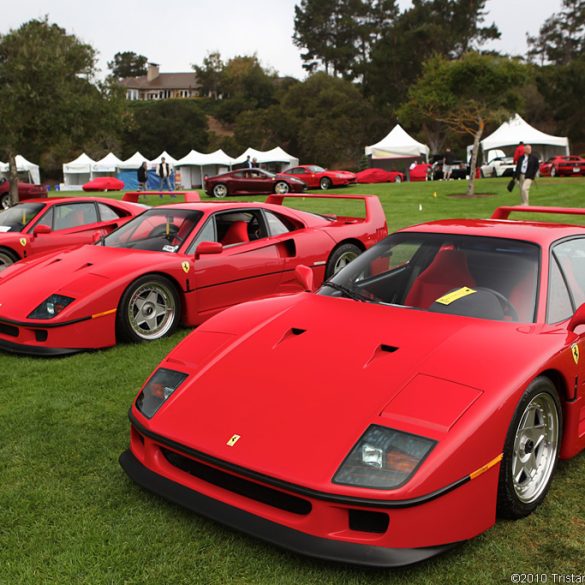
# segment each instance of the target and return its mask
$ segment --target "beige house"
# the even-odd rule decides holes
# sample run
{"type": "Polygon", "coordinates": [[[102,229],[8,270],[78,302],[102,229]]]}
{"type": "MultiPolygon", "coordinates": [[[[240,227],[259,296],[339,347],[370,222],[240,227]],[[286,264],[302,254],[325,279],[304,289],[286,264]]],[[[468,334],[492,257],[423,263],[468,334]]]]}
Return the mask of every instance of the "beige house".
{"type": "Polygon", "coordinates": [[[126,88],[126,96],[128,100],[161,100],[179,98],[191,98],[199,96],[199,84],[197,80],[195,72],[179,73],[160,73],[158,64],[149,63],[146,76],[127,78],[122,79],[119,83],[126,88]]]}

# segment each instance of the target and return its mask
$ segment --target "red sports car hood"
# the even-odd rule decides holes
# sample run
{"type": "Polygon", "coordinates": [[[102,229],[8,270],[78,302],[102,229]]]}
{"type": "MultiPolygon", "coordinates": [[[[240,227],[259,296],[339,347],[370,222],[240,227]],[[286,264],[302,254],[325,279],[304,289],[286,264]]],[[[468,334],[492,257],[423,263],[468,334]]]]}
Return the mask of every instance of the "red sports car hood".
{"type": "MultiPolygon", "coordinates": [[[[154,256],[161,257],[162,253],[87,245],[70,251],[63,251],[15,264],[4,271],[0,272],[0,317],[20,321],[26,319],[29,313],[52,294],[60,294],[80,300],[96,294],[110,283],[120,279],[126,280],[136,271],[152,265],[154,256]]],[[[76,309],[80,302],[72,304],[61,315],[65,321],[70,317],[70,313],[76,309]]]]}
{"type": "Polygon", "coordinates": [[[436,314],[415,310],[361,303],[346,299],[303,294],[285,299],[268,300],[274,308],[260,325],[248,327],[246,316],[262,303],[253,303],[236,308],[209,321],[173,351],[161,366],[193,373],[149,423],[152,430],[179,443],[242,466],[288,481],[303,481],[316,488],[331,488],[330,480],[357,440],[371,423],[391,425],[388,418],[380,418],[381,413],[393,414],[393,400],[404,388],[407,393],[417,375],[426,375],[437,392],[447,389],[462,412],[520,365],[526,367],[527,359],[518,360],[514,349],[518,336],[523,336],[527,355],[541,352],[535,339],[543,336],[528,334],[532,327],[436,314]],[[233,448],[225,444],[235,433],[241,437],[233,448]],[[498,363],[498,371],[494,372],[493,363],[498,363]]]}

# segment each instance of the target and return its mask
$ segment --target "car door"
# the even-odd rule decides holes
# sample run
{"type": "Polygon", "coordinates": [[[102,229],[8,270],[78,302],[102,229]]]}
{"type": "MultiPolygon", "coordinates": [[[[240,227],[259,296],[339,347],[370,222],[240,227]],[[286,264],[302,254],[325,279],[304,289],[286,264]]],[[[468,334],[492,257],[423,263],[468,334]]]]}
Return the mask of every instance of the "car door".
{"type": "Polygon", "coordinates": [[[189,308],[190,317],[197,315],[208,315],[229,306],[257,298],[269,296],[275,293],[281,278],[284,265],[284,260],[277,244],[269,238],[263,216],[260,210],[251,208],[214,212],[205,222],[189,247],[187,253],[194,256],[197,245],[204,241],[221,242],[224,246],[222,254],[202,255],[194,260],[194,278],[191,287],[196,296],[194,308],[189,308]]]}
{"type": "Polygon", "coordinates": [[[312,188],[318,186],[318,180],[314,173],[309,172],[306,168],[302,167],[295,167],[297,168],[290,169],[286,171],[285,170],[286,174],[294,175],[294,177],[299,179],[303,181],[308,187],[312,188]]]}
{"type": "Polygon", "coordinates": [[[257,169],[246,171],[246,189],[248,193],[261,194],[271,193],[275,182],[274,177],[263,172],[263,171],[257,169]]]}
{"type": "Polygon", "coordinates": [[[92,201],[87,202],[66,202],[54,205],[38,220],[32,228],[33,236],[30,242],[30,251],[27,255],[46,253],[59,248],[70,248],[94,242],[97,237],[108,233],[116,222],[110,219],[111,227],[104,226],[100,220],[96,204],[92,201]],[[36,226],[45,226],[51,229],[50,233],[34,233],[36,226]]]}

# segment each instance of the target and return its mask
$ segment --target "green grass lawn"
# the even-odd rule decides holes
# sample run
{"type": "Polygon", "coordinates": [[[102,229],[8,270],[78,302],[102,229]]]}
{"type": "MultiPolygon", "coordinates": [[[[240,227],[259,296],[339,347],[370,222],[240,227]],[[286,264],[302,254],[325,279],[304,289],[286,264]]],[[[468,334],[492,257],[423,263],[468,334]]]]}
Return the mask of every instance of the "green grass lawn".
{"type": "MultiPolygon", "coordinates": [[[[552,583],[552,573],[585,575],[585,454],[560,464],[550,495],[537,513],[522,521],[499,521],[493,529],[444,555],[417,566],[398,570],[367,570],[318,561],[292,554],[211,522],[140,490],[125,476],[116,460],[128,444],[127,412],[134,395],[152,369],[188,331],[183,330],[168,339],[149,344],[119,346],[109,350],[51,359],[21,357],[0,353],[1,388],[0,417],[0,584],[254,584],[312,584],[327,585],[401,583],[509,583],[511,573],[547,573],[552,583]]],[[[374,193],[381,197],[391,230],[414,223],[445,217],[488,217],[496,206],[518,204],[519,194],[505,191],[506,179],[478,180],[477,191],[493,195],[469,199],[450,196],[465,193],[465,182],[359,186],[335,192],[374,193]]],[[[585,207],[585,179],[540,179],[531,191],[531,204],[585,207]]],[[[318,211],[348,214],[352,206],[336,202],[299,200],[297,205],[318,211]]],[[[146,202],[160,203],[158,196],[146,202]]]]}

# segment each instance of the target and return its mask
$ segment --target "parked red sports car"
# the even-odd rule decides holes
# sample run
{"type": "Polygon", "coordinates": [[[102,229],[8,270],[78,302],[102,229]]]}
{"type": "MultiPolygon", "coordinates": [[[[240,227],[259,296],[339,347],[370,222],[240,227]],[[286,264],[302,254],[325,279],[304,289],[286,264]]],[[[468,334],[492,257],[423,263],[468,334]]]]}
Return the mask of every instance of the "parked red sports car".
{"type": "Polygon", "coordinates": [[[99,177],[94,179],[83,185],[82,189],[86,192],[121,191],[124,187],[124,182],[114,177],[99,177]]]}
{"type": "Polygon", "coordinates": [[[585,175],[585,158],[574,155],[569,156],[555,156],[546,161],[541,163],[539,171],[541,176],[578,176],[585,175]]]}
{"type": "Polygon", "coordinates": [[[4,210],[0,211],[0,270],[21,259],[62,249],[74,247],[93,242],[98,237],[109,233],[132,217],[142,213],[146,206],[103,198],[63,197],[60,198],[33,199],[4,210]]]}
{"type": "MultiPolygon", "coordinates": [[[[406,228],[366,252],[312,294],[303,293],[239,305],[211,319],[180,343],[154,371],[132,405],[130,447],[119,459],[124,469],[139,485],[199,513],[289,549],[325,559],[368,565],[395,566],[421,561],[490,528],[497,514],[516,519],[532,513],[546,497],[558,458],[569,459],[585,448],[585,358],[585,228],[568,225],[506,220],[511,211],[585,214],[584,209],[498,208],[490,220],[443,220],[406,228]]],[[[311,289],[310,278],[303,274],[306,289],[311,289]]]]}
{"type": "Polygon", "coordinates": [[[294,268],[302,263],[310,266],[317,283],[329,277],[387,234],[386,221],[379,199],[368,195],[351,195],[346,198],[361,200],[366,206],[366,218],[324,216],[282,207],[283,195],[273,195],[264,203],[198,203],[161,206],[150,209],[104,238],[98,244],[19,263],[0,272],[0,348],[30,354],[62,354],[89,348],[100,348],[114,345],[118,337],[131,341],[154,340],[172,332],[182,322],[193,327],[226,307],[255,298],[298,291],[300,287],[294,277],[294,268]]]}
{"type": "MultiPolygon", "coordinates": [[[[42,185],[37,185],[20,181],[18,183],[19,199],[23,201],[34,198],[42,198],[47,197],[47,189],[42,185]]],[[[10,186],[9,181],[4,178],[0,179],[0,209],[6,209],[10,207],[10,186]]]]}
{"type": "Polygon", "coordinates": [[[409,180],[412,182],[419,182],[428,180],[428,176],[432,170],[432,165],[427,163],[418,163],[409,169],[409,180]]]}
{"type": "Polygon", "coordinates": [[[286,170],[282,174],[297,178],[303,181],[310,189],[319,188],[326,190],[332,187],[336,187],[345,186],[356,183],[356,175],[351,172],[343,170],[328,170],[316,165],[300,165],[302,166],[293,167],[286,170]]]}
{"type": "Polygon", "coordinates": [[[376,183],[380,183],[393,182],[400,183],[405,180],[405,174],[398,171],[389,171],[379,168],[369,168],[361,171],[356,174],[356,182],[369,184],[376,183]]]}
{"type": "Polygon", "coordinates": [[[212,177],[204,177],[204,188],[207,195],[221,198],[232,195],[248,195],[278,193],[283,194],[290,192],[297,193],[303,192],[307,187],[304,182],[284,174],[274,174],[262,169],[251,168],[253,169],[240,169],[212,177]]]}

